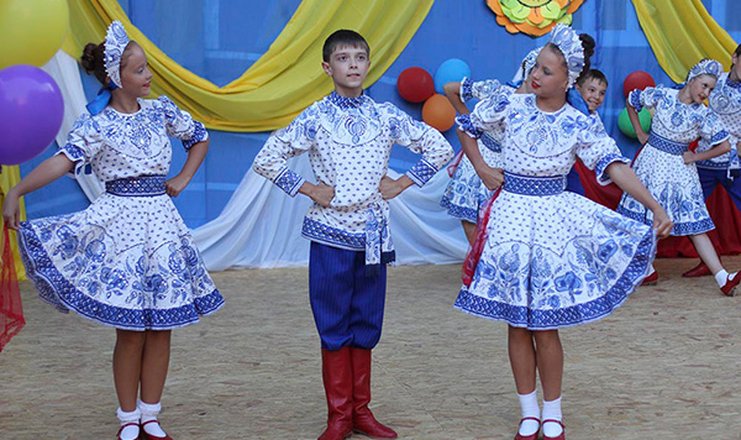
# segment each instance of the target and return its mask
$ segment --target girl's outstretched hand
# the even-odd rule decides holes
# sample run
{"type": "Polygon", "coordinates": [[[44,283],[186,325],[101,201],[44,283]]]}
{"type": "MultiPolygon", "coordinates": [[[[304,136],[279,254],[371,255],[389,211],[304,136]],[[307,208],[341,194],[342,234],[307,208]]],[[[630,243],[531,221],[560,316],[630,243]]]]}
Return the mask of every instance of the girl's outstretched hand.
{"type": "Polygon", "coordinates": [[[4,224],[10,229],[17,230],[19,226],[20,216],[19,199],[15,192],[12,188],[5,197],[3,205],[3,216],[4,224]]]}
{"type": "Polygon", "coordinates": [[[664,209],[658,206],[653,212],[653,217],[654,219],[653,226],[656,231],[658,238],[661,239],[668,237],[671,232],[673,226],[673,222],[669,218],[664,209]]]}

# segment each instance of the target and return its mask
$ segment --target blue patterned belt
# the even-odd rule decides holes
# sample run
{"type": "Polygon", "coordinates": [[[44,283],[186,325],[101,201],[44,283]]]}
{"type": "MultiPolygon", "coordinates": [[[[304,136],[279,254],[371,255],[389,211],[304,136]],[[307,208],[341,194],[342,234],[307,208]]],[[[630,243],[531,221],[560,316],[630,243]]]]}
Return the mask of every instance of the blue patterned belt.
{"type": "Polygon", "coordinates": [[[668,139],[651,132],[649,135],[648,143],[655,148],[670,154],[675,155],[681,155],[689,149],[689,143],[682,143],[674,141],[668,139]]]}
{"type": "Polygon", "coordinates": [[[106,182],[106,192],[114,195],[128,197],[137,197],[158,196],[166,193],[165,183],[166,177],[163,175],[153,175],[151,176],[142,176],[118,179],[106,182]]]}
{"type": "Polygon", "coordinates": [[[503,190],[509,192],[517,194],[537,196],[542,196],[555,195],[559,194],[565,190],[567,182],[567,177],[563,175],[551,176],[527,176],[505,172],[503,190]]]}

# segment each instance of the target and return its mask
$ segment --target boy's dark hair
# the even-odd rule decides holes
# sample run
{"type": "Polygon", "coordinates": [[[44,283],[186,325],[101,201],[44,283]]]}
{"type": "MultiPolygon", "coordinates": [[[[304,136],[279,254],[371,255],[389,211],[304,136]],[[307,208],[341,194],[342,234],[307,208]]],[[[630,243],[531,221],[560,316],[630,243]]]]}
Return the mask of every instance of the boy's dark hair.
{"type": "Polygon", "coordinates": [[[582,86],[587,80],[594,79],[605,84],[606,87],[608,85],[608,81],[604,73],[597,69],[591,69],[586,72],[577,79],[577,85],[582,86]]]}
{"type": "Polygon", "coordinates": [[[323,62],[329,62],[331,56],[335,49],[340,46],[348,46],[364,48],[370,57],[370,48],[367,42],[363,37],[363,36],[352,30],[343,29],[333,32],[325,41],[323,47],[323,62]]]}

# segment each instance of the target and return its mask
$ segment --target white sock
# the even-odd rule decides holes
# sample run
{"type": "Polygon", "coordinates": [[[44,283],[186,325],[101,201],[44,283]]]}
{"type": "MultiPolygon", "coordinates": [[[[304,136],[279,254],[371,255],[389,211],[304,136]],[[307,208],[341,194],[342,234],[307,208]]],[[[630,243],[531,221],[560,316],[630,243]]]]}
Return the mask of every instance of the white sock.
{"type": "Polygon", "coordinates": [[[724,269],[722,269],[714,275],[716,281],[719,286],[719,287],[723,287],[727,281],[727,280],[735,278],[735,277],[737,273],[734,273],[729,276],[728,272],[724,269]]]}
{"type": "Polygon", "coordinates": [[[158,421],[158,416],[161,410],[161,406],[160,402],[149,404],[139,400],[137,404],[139,409],[141,412],[141,421],[144,431],[148,434],[157,437],[165,437],[166,433],[162,429],[158,421]],[[145,423],[153,420],[158,422],[156,423],[145,423]]]}
{"type": "MultiPolygon", "coordinates": [[[[544,421],[549,420],[555,420],[562,421],[561,397],[551,401],[543,401],[543,410],[542,415],[544,421]]],[[[563,432],[562,426],[557,423],[550,422],[550,423],[543,423],[543,435],[550,437],[556,437],[563,432]]]]}
{"type": "Polygon", "coordinates": [[[651,265],[649,270],[647,276],[650,276],[656,271],[653,265],[651,265]]]}
{"type": "Polygon", "coordinates": [[[130,425],[126,427],[121,431],[120,436],[121,440],[135,440],[139,439],[140,433],[140,429],[138,424],[141,414],[138,408],[130,412],[125,412],[120,407],[115,410],[121,426],[130,423],[137,423],[134,425],[130,425]]]}
{"type": "MultiPolygon", "coordinates": [[[[531,417],[538,419],[540,419],[540,410],[537,399],[537,389],[531,393],[527,394],[518,394],[521,408],[521,412],[522,418],[531,417]]],[[[539,423],[533,420],[524,420],[519,427],[519,434],[523,436],[528,436],[536,433],[539,428],[539,423]]]]}

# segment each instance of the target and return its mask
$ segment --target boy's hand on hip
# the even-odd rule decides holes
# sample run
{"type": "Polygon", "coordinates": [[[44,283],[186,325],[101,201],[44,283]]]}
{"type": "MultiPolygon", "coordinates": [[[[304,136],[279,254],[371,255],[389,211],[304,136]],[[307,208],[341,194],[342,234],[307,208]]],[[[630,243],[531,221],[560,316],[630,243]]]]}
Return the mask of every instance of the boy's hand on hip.
{"type": "Polygon", "coordinates": [[[330,206],[331,202],[334,197],[334,188],[325,184],[320,182],[319,184],[313,186],[309,194],[310,198],[316,203],[323,207],[327,208],[330,206]]]}

